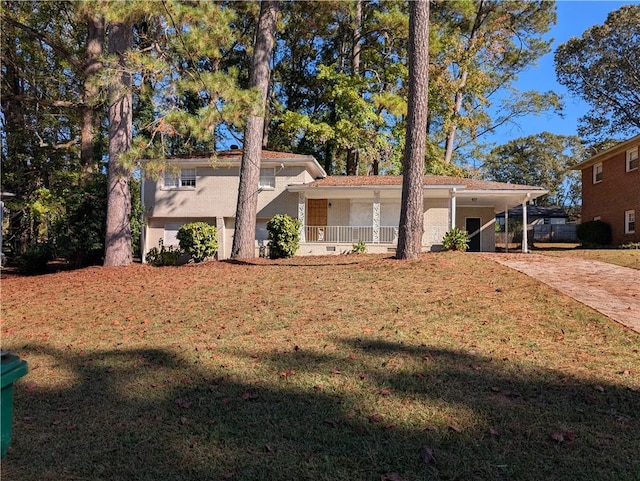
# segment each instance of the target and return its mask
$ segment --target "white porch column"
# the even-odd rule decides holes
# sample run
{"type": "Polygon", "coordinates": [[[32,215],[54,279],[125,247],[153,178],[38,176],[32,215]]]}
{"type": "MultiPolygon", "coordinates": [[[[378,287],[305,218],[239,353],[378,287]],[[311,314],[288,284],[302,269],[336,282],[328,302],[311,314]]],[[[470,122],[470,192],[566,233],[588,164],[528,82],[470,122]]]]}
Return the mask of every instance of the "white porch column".
{"type": "Polygon", "coordinates": [[[450,194],[450,226],[449,224],[450,229],[454,229],[455,227],[456,213],[456,190],[457,189],[453,188],[450,194]]]}
{"type": "Polygon", "coordinates": [[[527,195],[523,201],[522,206],[523,215],[522,213],[523,223],[522,246],[522,253],[528,253],[528,228],[527,209],[527,205],[530,194],[527,195]]]}
{"type": "Polygon", "coordinates": [[[306,223],[305,215],[306,211],[306,198],[304,192],[299,192],[298,197],[298,218],[301,222],[300,233],[300,242],[302,243],[306,242],[306,237],[305,233],[306,229],[305,227],[306,223]]]}
{"type": "Polygon", "coordinates": [[[373,212],[373,230],[372,235],[373,237],[372,242],[377,245],[380,241],[380,219],[381,215],[380,210],[380,191],[374,191],[373,212]]]}
{"type": "Polygon", "coordinates": [[[505,204],[505,218],[504,216],[505,222],[505,252],[509,253],[509,228],[508,223],[509,219],[508,214],[508,204],[505,204]]]}

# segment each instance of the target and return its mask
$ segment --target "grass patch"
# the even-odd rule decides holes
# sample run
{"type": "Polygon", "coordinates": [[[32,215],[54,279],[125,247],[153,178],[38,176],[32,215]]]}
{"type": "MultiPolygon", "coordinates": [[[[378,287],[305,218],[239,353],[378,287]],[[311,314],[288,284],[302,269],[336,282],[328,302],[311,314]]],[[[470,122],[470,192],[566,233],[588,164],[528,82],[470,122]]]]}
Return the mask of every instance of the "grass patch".
{"type": "Polygon", "coordinates": [[[576,248],[548,247],[543,244],[536,244],[536,248],[535,252],[547,255],[571,258],[594,260],[631,268],[640,270],[640,250],[636,249],[616,249],[612,248],[604,249],[586,249],[578,247],[576,248]]]}
{"type": "Polygon", "coordinates": [[[403,262],[375,255],[300,258],[246,263],[216,262],[178,267],[93,268],[37,277],[4,277],[2,283],[2,345],[29,361],[30,373],[16,384],[14,440],[2,467],[4,477],[14,480],[326,480],[640,480],[640,336],[526,276],[477,256],[454,252],[424,255],[420,261],[403,262]]]}

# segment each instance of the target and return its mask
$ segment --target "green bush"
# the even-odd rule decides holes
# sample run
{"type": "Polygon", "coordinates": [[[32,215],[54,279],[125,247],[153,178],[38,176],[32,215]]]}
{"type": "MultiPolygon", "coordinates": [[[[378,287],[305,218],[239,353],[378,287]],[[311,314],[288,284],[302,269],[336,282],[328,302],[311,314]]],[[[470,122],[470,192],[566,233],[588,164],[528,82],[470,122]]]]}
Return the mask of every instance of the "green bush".
{"type": "Polygon", "coordinates": [[[157,267],[160,266],[173,266],[177,265],[181,252],[180,250],[174,248],[173,246],[165,247],[161,238],[159,241],[159,248],[155,247],[149,250],[145,257],[145,261],[149,264],[157,267]]]}
{"type": "Polygon", "coordinates": [[[268,221],[267,226],[269,241],[269,255],[271,259],[282,258],[288,258],[294,256],[299,246],[301,221],[284,214],[278,214],[268,221]]]}
{"type": "Polygon", "coordinates": [[[578,238],[584,246],[601,246],[610,244],[612,238],[610,225],[600,220],[593,221],[587,221],[577,226],[577,236],[578,238]]]}
{"type": "Polygon", "coordinates": [[[201,262],[206,259],[216,255],[218,248],[217,231],[216,227],[203,222],[194,222],[183,225],[179,230],[177,236],[181,250],[185,252],[194,262],[201,262]]]}
{"type": "Polygon", "coordinates": [[[29,245],[24,253],[17,256],[16,260],[18,271],[22,274],[30,275],[44,273],[48,263],[53,257],[53,253],[51,248],[48,244],[35,242],[29,245]]]}
{"type": "Polygon", "coordinates": [[[640,242],[636,243],[632,243],[624,244],[619,247],[622,249],[632,249],[630,250],[640,249],[640,242]]]}
{"type": "Polygon", "coordinates": [[[352,246],[352,252],[355,253],[365,253],[366,251],[366,243],[365,245],[364,241],[360,240],[360,241],[352,246]]]}
{"type": "Polygon", "coordinates": [[[460,229],[456,227],[448,231],[445,235],[443,239],[443,246],[445,250],[449,250],[466,251],[468,248],[468,236],[467,232],[460,229]]]}

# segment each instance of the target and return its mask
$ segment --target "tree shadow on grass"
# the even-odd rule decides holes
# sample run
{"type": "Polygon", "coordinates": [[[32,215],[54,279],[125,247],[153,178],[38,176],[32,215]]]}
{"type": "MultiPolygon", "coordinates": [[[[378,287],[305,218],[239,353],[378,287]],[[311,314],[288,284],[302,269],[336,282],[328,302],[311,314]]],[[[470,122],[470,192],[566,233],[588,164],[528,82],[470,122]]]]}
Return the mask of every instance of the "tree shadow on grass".
{"type": "Polygon", "coordinates": [[[314,349],[271,353],[256,360],[251,352],[236,354],[256,363],[256,376],[239,377],[222,359],[217,363],[200,364],[168,350],[115,350],[86,354],[28,345],[20,355],[48,356],[69,374],[64,388],[48,388],[47,377],[56,373],[34,372],[16,387],[14,441],[2,467],[4,479],[20,480],[363,480],[400,479],[404,481],[428,479],[457,480],[635,480],[640,478],[640,394],[620,385],[597,385],[556,372],[491,359],[469,353],[361,339],[341,339],[355,357],[343,357],[314,349]],[[402,423],[402,407],[405,403],[408,420],[402,423]],[[424,458],[429,448],[436,461],[424,458]],[[384,418],[395,412],[392,424],[384,418]]]}

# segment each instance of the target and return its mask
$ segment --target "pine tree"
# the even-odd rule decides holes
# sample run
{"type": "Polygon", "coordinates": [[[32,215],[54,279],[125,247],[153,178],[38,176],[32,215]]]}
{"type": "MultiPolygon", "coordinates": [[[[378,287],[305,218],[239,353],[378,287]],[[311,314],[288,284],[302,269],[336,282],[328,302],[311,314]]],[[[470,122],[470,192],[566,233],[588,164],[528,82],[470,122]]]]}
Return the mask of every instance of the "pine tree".
{"type": "Polygon", "coordinates": [[[130,216],[131,210],[130,171],[123,158],[131,147],[132,131],[132,106],[131,77],[127,71],[126,56],[132,45],[132,25],[126,21],[110,24],[108,36],[108,52],[117,58],[117,70],[112,76],[109,88],[109,150],[105,252],[104,266],[122,266],[130,264],[132,259],[130,216]]]}
{"type": "Polygon", "coordinates": [[[417,0],[411,3],[409,29],[409,91],[406,142],[405,151],[401,211],[398,242],[396,254],[397,259],[415,259],[420,256],[424,229],[423,206],[423,179],[428,109],[429,53],[429,0],[417,0]]]}
{"type": "Polygon", "coordinates": [[[258,91],[260,101],[247,120],[244,138],[244,145],[240,173],[240,180],[236,213],[235,230],[231,258],[255,258],[255,236],[257,201],[264,126],[265,112],[270,73],[270,61],[273,49],[279,1],[262,0],[259,19],[256,33],[250,82],[250,87],[258,91]]]}

